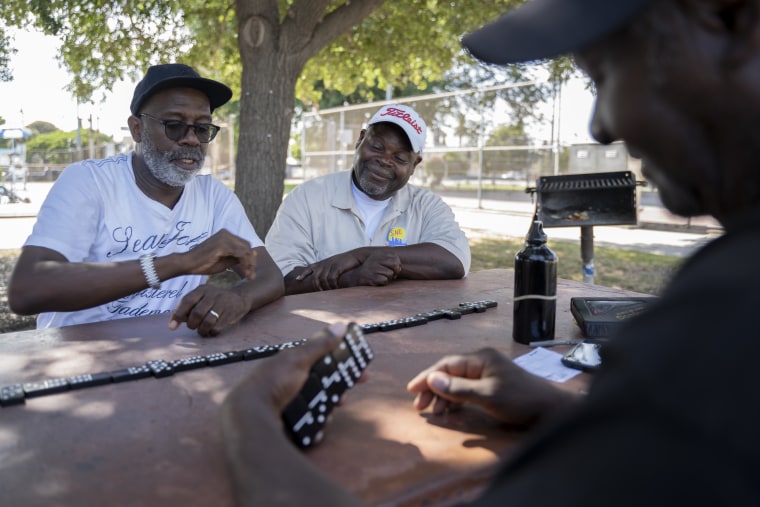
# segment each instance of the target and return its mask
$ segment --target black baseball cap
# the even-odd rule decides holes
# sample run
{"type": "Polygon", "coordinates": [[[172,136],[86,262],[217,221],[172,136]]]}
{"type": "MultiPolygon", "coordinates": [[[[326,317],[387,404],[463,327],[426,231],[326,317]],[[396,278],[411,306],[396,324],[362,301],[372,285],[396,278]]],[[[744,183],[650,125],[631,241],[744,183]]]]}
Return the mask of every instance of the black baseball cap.
{"type": "Polygon", "coordinates": [[[462,38],[462,45],[476,58],[486,63],[501,64],[519,63],[554,57],[579,50],[621,27],[645,7],[652,4],[655,0],[532,0],[462,38]]]}
{"type": "Polygon", "coordinates": [[[156,65],[149,67],[144,77],[136,86],[130,106],[131,114],[138,115],[141,105],[153,94],[164,89],[184,87],[196,89],[208,95],[211,111],[227,103],[232,96],[232,90],[222,83],[202,77],[191,67],[184,64],[175,63],[156,65]]]}

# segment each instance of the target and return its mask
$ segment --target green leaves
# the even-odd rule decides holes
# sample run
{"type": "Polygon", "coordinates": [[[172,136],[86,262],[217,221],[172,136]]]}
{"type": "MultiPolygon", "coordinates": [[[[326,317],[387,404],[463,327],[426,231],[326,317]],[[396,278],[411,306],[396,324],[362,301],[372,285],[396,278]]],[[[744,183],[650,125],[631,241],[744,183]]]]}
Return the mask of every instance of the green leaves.
{"type": "Polygon", "coordinates": [[[314,82],[321,81],[324,87],[348,94],[354,91],[358,84],[374,84],[381,89],[392,86],[400,89],[410,84],[423,89],[432,81],[443,79],[446,71],[463,61],[475,63],[462,49],[459,42],[460,35],[479,27],[519,2],[512,0],[461,0],[457,1],[417,0],[392,0],[386,2],[381,8],[323,50],[306,65],[297,88],[297,96],[304,101],[318,102],[322,95],[312,87],[314,82]]]}
{"type": "MultiPolygon", "coordinates": [[[[238,48],[238,21],[235,9],[252,1],[232,3],[227,0],[188,0],[182,3],[157,0],[128,1],[82,0],[5,0],[2,18],[8,26],[35,28],[62,39],[60,58],[73,77],[67,88],[82,102],[99,102],[98,91],[110,91],[117,80],[137,77],[149,64],[182,60],[231,85],[238,96],[243,67],[238,48]]],[[[432,82],[442,80],[451,69],[478,65],[459,45],[461,35],[479,27],[522,2],[518,0],[388,0],[381,7],[326,46],[308,62],[298,81],[296,95],[304,102],[318,102],[326,89],[348,95],[359,90],[358,98],[362,98],[361,86],[383,90],[390,85],[398,90],[411,87],[426,91],[432,82]]],[[[313,12],[316,8],[301,0],[279,0],[276,4],[281,23],[300,18],[298,12],[313,12]]],[[[8,59],[14,50],[0,25],[0,80],[9,79],[8,59]]],[[[347,2],[325,0],[321,22],[347,2]]],[[[559,75],[568,71],[572,64],[566,59],[553,64],[552,72],[559,75]]],[[[522,72],[517,70],[512,79],[522,79],[522,72]]]]}
{"type": "Polygon", "coordinates": [[[33,28],[58,38],[62,41],[59,56],[64,66],[72,75],[72,81],[66,88],[82,102],[92,102],[100,100],[93,94],[98,90],[104,91],[111,90],[116,81],[135,75],[153,61],[174,59],[183,52],[191,35],[184,27],[183,19],[174,2],[151,1],[133,2],[126,1],[110,2],[95,0],[68,0],[64,1],[36,0],[29,2],[21,0],[8,0],[2,18],[8,25],[23,29],[33,28]]]}

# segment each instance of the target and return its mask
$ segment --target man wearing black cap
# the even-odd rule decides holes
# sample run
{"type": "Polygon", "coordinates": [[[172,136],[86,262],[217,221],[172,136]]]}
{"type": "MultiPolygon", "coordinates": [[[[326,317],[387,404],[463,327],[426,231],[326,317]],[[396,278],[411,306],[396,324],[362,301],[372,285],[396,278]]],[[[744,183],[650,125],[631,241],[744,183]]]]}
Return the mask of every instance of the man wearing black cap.
{"type": "Polygon", "coordinates": [[[283,278],[253,228],[235,194],[209,175],[199,175],[210,143],[220,128],[212,123],[212,112],[231,98],[233,92],[224,84],[200,76],[194,69],[181,63],[151,66],[134,91],[128,125],[136,147],[134,152],[100,160],[86,160],[67,167],[53,186],[41,208],[32,233],[26,242],[13,273],[9,289],[9,305],[18,314],[38,314],[38,329],[145,315],[167,314],[171,330],[183,323],[203,336],[216,335],[253,310],[283,295],[283,278]],[[229,288],[204,284],[207,276],[233,268],[244,282],[229,288]]]}
{"type": "MultiPolygon", "coordinates": [[[[756,133],[760,108],[760,0],[534,0],[462,39],[467,50],[488,63],[507,64],[570,53],[595,83],[597,96],[591,132],[603,144],[623,139],[631,153],[642,158],[644,175],[656,185],[666,207],[680,215],[712,214],[724,227],[726,233],[686,261],[652,309],[631,320],[602,350],[603,363],[586,396],[574,396],[526,372],[493,350],[445,358],[410,381],[406,388],[417,395],[414,407],[440,413],[466,402],[478,404],[504,423],[534,427],[527,443],[513,454],[483,495],[471,505],[528,506],[760,505],[760,416],[760,386],[754,379],[760,335],[756,321],[760,274],[755,257],[760,248],[760,133],[756,133]]],[[[279,481],[269,465],[289,443],[272,422],[299,389],[293,369],[278,368],[278,361],[308,365],[335,344],[343,330],[337,329],[290,355],[257,366],[248,380],[231,393],[223,409],[223,426],[230,443],[258,422],[243,446],[227,447],[241,499],[266,506],[287,486],[291,505],[306,505],[299,499],[320,498],[325,505],[358,505],[356,501],[321,478],[297,452],[278,460],[290,472],[279,481]],[[303,481],[292,487],[293,476],[309,478],[303,481]]]]}

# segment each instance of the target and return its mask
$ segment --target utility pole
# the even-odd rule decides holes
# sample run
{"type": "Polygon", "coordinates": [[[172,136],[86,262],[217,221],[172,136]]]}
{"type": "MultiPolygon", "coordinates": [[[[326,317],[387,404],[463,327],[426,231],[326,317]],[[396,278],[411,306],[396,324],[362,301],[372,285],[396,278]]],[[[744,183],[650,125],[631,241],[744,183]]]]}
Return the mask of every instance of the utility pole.
{"type": "Polygon", "coordinates": [[[561,117],[562,87],[562,83],[560,80],[557,85],[557,102],[556,125],[557,123],[556,132],[555,155],[554,162],[554,174],[558,175],[559,173],[560,147],[561,117]]]}
{"type": "Polygon", "coordinates": [[[75,142],[76,140],[76,159],[81,161],[82,157],[82,146],[81,131],[82,123],[81,119],[79,115],[79,100],[78,98],[76,103],[77,109],[77,132],[75,142]]]}
{"type": "Polygon", "coordinates": [[[554,82],[552,113],[551,139],[553,158],[553,174],[558,176],[559,172],[560,142],[561,98],[561,89],[562,85],[561,81],[558,80],[554,82]]]}
{"type": "Polygon", "coordinates": [[[89,117],[89,144],[88,142],[89,148],[89,159],[95,159],[94,138],[93,123],[92,114],[90,114],[89,117]]]}

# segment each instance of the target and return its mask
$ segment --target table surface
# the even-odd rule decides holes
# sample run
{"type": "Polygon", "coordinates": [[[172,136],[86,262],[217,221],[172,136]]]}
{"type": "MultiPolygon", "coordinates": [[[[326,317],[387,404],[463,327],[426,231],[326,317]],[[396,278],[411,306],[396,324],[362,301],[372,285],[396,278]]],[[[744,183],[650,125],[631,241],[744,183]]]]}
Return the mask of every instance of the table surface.
{"type": "MultiPolygon", "coordinates": [[[[493,347],[514,358],[531,350],[511,339],[513,273],[510,269],[473,272],[466,279],[442,281],[399,281],[385,287],[360,287],[284,297],[254,312],[236,326],[217,338],[202,338],[187,328],[169,331],[166,316],[135,318],[101,323],[0,335],[0,386],[122,369],[156,359],[171,360],[306,338],[329,323],[341,320],[365,324],[400,318],[469,301],[496,300],[499,306],[455,320],[437,320],[421,326],[366,335],[375,353],[368,380],[347,393],[344,405],[334,411],[323,442],[306,454],[325,473],[370,505],[447,505],[475,494],[492,476],[499,462],[522,437],[521,431],[503,426],[476,408],[439,416],[416,412],[405,386],[409,379],[445,354],[493,347]]],[[[124,506],[171,505],[200,506],[233,504],[219,428],[219,407],[230,388],[244,377],[254,360],[176,373],[171,377],[143,379],[27,399],[25,404],[0,408],[0,490],[7,505],[102,505],[114,502],[124,506]]],[[[571,297],[625,295],[624,291],[562,280],[558,282],[556,338],[581,338],[569,310],[571,297]]],[[[561,385],[565,389],[582,390],[588,382],[587,373],[561,385]]]]}

